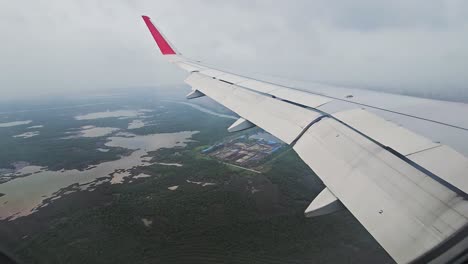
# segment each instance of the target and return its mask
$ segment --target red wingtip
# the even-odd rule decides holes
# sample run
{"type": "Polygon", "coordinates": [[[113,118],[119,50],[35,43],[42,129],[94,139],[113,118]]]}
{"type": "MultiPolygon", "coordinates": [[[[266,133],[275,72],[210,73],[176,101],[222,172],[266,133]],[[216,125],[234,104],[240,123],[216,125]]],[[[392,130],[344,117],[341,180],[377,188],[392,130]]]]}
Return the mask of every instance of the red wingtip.
{"type": "Polygon", "coordinates": [[[157,44],[160,50],[163,55],[173,55],[177,53],[174,50],[162,35],[159,31],[153,24],[148,16],[143,15],[142,17],[149,30],[157,44]]]}

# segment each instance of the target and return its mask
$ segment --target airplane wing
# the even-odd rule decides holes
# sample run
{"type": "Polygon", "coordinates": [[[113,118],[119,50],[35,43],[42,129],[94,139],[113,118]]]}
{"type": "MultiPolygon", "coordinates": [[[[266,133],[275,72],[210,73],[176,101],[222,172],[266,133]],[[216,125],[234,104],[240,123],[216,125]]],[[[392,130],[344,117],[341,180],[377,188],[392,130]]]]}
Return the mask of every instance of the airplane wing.
{"type": "Polygon", "coordinates": [[[182,56],[166,39],[146,15],[142,17],[165,58],[190,73],[185,81],[194,89],[186,97],[191,99],[203,96],[208,96],[241,116],[228,130],[237,131],[257,126],[272,134],[291,146],[303,160],[320,178],[326,187],[312,202],[305,212],[308,217],[326,214],[345,206],[393,258],[398,263],[418,262],[433,263],[466,260],[468,245],[468,104],[462,104],[317,84],[311,85],[307,91],[295,89],[284,85],[255,79],[214,68],[182,56]]]}

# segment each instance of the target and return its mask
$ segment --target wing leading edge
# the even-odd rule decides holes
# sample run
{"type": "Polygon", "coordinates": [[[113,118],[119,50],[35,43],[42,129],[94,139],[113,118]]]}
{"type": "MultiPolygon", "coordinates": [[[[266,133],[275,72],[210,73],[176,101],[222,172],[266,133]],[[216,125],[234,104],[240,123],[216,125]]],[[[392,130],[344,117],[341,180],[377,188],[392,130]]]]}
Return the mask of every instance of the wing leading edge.
{"type": "Polygon", "coordinates": [[[238,131],[256,125],[292,146],[302,159],[321,179],[327,187],[311,204],[306,210],[306,216],[314,216],[333,212],[344,205],[395,260],[400,263],[416,261],[427,262],[440,262],[465,259],[466,255],[468,228],[468,160],[465,156],[468,150],[459,140],[468,139],[468,122],[454,118],[444,119],[441,109],[451,108],[468,115],[468,106],[402,96],[388,95],[392,103],[373,104],[373,98],[386,98],[386,93],[375,96],[370,93],[339,89],[325,90],[320,86],[308,92],[235,74],[204,65],[186,58],[179,54],[147,17],[142,16],[162,53],[169,61],[190,73],[185,82],[194,88],[187,98],[191,99],[206,95],[238,114],[240,118],[230,127],[229,131],[238,131]],[[431,106],[438,115],[429,115],[416,106],[431,106]],[[351,92],[359,96],[349,96],[351,92]]]}

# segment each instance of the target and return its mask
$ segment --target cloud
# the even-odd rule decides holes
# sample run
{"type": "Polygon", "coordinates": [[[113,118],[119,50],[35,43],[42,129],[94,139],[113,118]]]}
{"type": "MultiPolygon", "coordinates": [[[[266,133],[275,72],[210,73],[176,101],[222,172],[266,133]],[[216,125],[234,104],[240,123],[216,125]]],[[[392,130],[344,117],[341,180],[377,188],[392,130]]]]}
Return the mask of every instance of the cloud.
{"type": "Polygon", "coordinates": [[[468,98],[468,59],[468,3],[462,0],[432,1],[378,1],[368,0],[346,1],[249,1],[245,0],[229,1],[200,0],[158,1],[151,0],[137,1],[90,1],[53,0],[49,1],[11,1],[3,3],[0,12],[0,32],[3,42],[0,51],[0,91],[3,97],[31,94],[69,93],[126,87],[181,84],[185,73],[170,65],[160,56],[140,17],[143,13],[151,16],[179,50],[188,56],[233,70],[250,73],[259,73],[287,78],[331,83],[444,98],[468,98]]]}

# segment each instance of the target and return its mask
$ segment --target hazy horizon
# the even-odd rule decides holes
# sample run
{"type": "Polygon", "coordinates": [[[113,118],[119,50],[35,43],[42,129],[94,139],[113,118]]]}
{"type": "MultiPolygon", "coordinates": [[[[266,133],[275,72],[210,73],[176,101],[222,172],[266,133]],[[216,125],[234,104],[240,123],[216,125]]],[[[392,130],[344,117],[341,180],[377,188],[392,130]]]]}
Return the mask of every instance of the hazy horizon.
{"type": "Polygon", "coordinates": [[[468,101],[468,93],[466,69],[468,65],[468,2],[453,0],[428,2],[424,1],[393,1],[389,3],[362,0],[345,3],[337,1],[293,1],[293,4],[280,2],[273,5],[268,1],[231,1],[222,3],[208,0],[184,1],[116,1],[106,5],[101,2],[69,0],[25,3],[17,2],[5,2],[0,11],[0,33],[6,41],[2,43],[0,67],[2,74],[0,82],[1,101],[28,96],[32,98],[60,94],[79,94],[118,89],[124,87],[145,87],[182,85],[186,74],[163,59],[141,19],[141,14],[149,15],[165,34],[184,55],[224,68],[249,73],[299,80],[314,81],[435,98],[468,101]]]}

